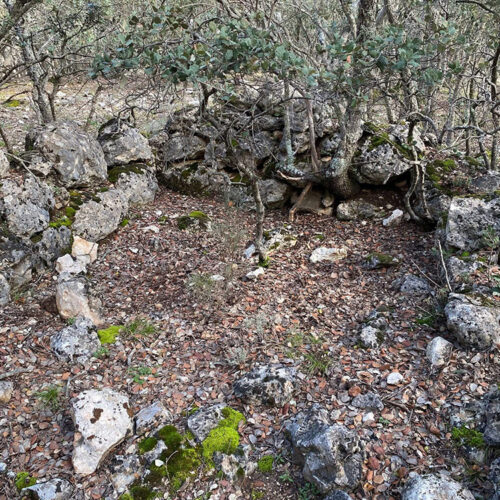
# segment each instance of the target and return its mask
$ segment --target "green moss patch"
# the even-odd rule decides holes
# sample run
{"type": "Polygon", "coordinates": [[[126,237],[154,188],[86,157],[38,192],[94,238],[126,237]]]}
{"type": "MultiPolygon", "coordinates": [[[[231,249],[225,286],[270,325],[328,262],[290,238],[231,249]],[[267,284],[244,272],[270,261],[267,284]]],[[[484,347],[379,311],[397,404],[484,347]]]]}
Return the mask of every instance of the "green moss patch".
{"type": "Polygon", "coordinates": [[[129,493],[130,497],[134,500],[152,500],[160,497],[159,493],[154,491],[150,488],[142,485],[132,486],[129,493]]]}
{"type": "Polygon", "coordinates": [[[16,488],[19,492],[25,488],[32,486],[36,484],[36,478],[31,476],[28,472],[24,471],[23,471],[16,474],[15,483],[16,488]]]}
{"type": "Polygon", "coordinates": [[[258,470],[263,473],[267,473],[271,472],[273,467],[274,461],[274,457],[271,455],[266,455],[261,458],[257,463],[258,470]]]}
{"type": "Polygon", "coordinates": [[[4,107],[9,108],[13,108],[21,106],[22,102],[21,100],[14,99],[10,99],[12,100],[9,100],[4,103],[3,104],[4,107]]]}
{"type": "Polygon", "coordinates": [[[116,342],[116,338],[124,327],[121,325],[116,326],[111,326],[106,329],[97,330],[98,336],[101,344],[111,344],[116,342]]]}
{"type": "Polygon", "coordinates": [[[148,452],[154,449],[159,441],[156,438],[152,437],[147,437],[140,441],[138,445],[138,450],[139,454],[143,454],[148,452]]]}
{"type": "Polygon", "coordinates": [[[49,227],[54,228],[59,228],[63,226],[70,227],[72,224],[73,220],[66,216],[62,216],[62,217],[53,221],[49,223],[49,227]]]}
{"type": "Polygon", "coordinates": [[[453,441],[459,446],[465,446],[475,448],[484,448],[485,444],[484,437],[482,433],[474,429],[470,429],[463,425],[462,426],[453,428],[451,433],[453,441]]]}

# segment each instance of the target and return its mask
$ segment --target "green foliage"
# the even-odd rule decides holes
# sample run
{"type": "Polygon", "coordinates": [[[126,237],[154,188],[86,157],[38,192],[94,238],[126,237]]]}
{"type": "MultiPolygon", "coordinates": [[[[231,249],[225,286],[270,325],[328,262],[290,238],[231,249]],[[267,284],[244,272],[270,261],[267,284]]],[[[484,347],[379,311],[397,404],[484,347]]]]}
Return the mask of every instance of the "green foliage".
{"type": "Polygon", "coordinates": [[[45,389],[41,391],[36,393],[38,400],[46,407],[53,411],[57,411],[60,407],[61,403],[60,398],[61,387],[54,385],[50,385],[45,389]]]}
{"type": "Polygon", "coordinates": [[[268,455],[261,457],[257,463],[258,470],[263,473],[268,473],[272,471],[274,461],[274,457],[271,455],[268,455]]]}
{"type": "Polygon", "coordinates": [[[137,339],[139,337],[143,336],[147,336],[155,334],[157,330],[155,325],[145,319],[139,318],[127,323],[120,331],[121,335],[125,337],[137,339]]]}
{"type": "Polygon", "coordinates": [[[16,489],[20,492],[25,488],[32,486],[37,482],[36,478],[31,476],[28,472],[24,471],[17,473],[15,479],[15,483],[16,489]]]}
{"type": "Polygon", "coordinates": [[[134,366],[129,368],[128,370],[129,374],[133,377],[133,381],[138,384],[140,385],[144,384],[145,380],[142,378],[149,375],[152,373],[152,369],[146,366],[138,365],[140,366],[134,366]]]}
{"type": "Polygon", "coordinates": [[[129,223],[131,221],[127,218],[124,218],[120,223],[121,228],[122,227],[126,227],[129,223]]]}
{"type": "Polygon", "coordinates": [[[111,344],[116,342],[116,339],[121,332],[124,327],[121,325],[114,325],[116,326],[111,326],[105,329],[98,330],[98,336],[101,344],[111,344]]]}
{"type": "Polygon", "coordinates": [[[310,500],[315,498],[319,498],[320,492],[316,486],[311,483],[306,483],[305,485],[300,488],[299,489],[299,499],[302,500],[310,500]]]}
{"type": "Polygon", "coordinates": [[[464,446],[481,449],[485,447],[485,443],[483,434],[475,429],[471,429],[463,425],[462,426],[453,428],[451,434],[452,434],[452,438],[457,445],[458,446],[464,446]]]}
{"type": "Polygon", "coordinates": [[[109,356],[109,352],[110,352],[108,348],[103,346],[98,349],[93,353],[93,357],[98,358],[96,359],[104,358],[108,356],[109,356]]]}

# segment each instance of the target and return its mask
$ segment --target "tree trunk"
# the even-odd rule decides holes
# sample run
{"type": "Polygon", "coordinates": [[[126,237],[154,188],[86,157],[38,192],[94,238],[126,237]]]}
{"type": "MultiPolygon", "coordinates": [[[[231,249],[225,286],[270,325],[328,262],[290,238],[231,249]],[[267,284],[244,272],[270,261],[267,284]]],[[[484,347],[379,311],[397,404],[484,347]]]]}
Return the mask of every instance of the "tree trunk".
{"type": "MultiPolygon", "coordinates": [[[[325,173],[328,184],[334,194],[342,198],[348,198],[354,195],[359,189],[357,182],[350,177],[349,172],[353,157],[356,151],[358,142],[362,134],[363,117],[366,111],[366,105],[361,96],[363,90],[361,81],[356,78],[351,95],[347,103],[345,112],[340,124],[340,144],[325,173]]],[[[362,47],[371,34],[375,25],[376,0],[360,0],[359,4],[355,37],[357,45],[362,47]]],[[[362,73],[364,69],[354,56],[352,63],[352,74],[362,73]]]]}

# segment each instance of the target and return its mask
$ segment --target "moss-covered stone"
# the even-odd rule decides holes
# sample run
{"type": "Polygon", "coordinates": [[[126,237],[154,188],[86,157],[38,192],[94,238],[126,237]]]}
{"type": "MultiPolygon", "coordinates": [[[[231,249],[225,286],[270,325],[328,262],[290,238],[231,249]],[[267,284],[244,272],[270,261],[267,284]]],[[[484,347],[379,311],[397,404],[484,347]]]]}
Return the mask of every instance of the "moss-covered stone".
{"type": "Polygon", "coordinates": [[[113,183],[113,184],[117,182],[121,174],[128,174],[133,173],[141,175],[145,173],[145,166],[140,164],[132,164],[134,165],[119,166],[113,167],[108,173],[108,178],[109,182],[113,183]]]}
{"type": "Polygon", "coordinates": [[[218,427],[212,430],[211,430],[207,437],[202,444],[203,452],[203,456],[207,461],[211,460],[215,452],[220,452],[226,454],[233,454],[239,445],[240,438],[238,433],[235,429],[228,427],[218,427]]]}
{"type": "Polygon", "coordinates": [[[25,488],[32,486],[37,483],[36,482],[36,478],[31,476],[28,472],[24,471],[23,471],[16,474],[15,483],[16,488],[19,492],[25,488]]]}
{"type": "Polygon", "coordinates": [[[257,463],[258,470],[263,473],[267,473],[271,472],[273,467],[274,461],[274,457],[271,455],[267,455],[262,457],[261,457],[257,463]]]}
{"type": "Polygon", "coordinates": [[[214,453],[219,452],[226,454],[230,454],[234,453],[239,445],[240,440],[238,432],[238,427],[240,423],[246,421],[245,417],[239,412],[229,407],[225,407],[222,411],[224,418],[220,421],[215,429],[212,429],[206,438],[202,443],[202,449],[203,457],[210,463],[214,453]]]}
{"type": "Polygon", "coordinates": [[[206,229],[211,218],[203,212],[198,210],[196,210],[189,213],[189,215],[179,217],[177,220],[177,225],[180,230],[185,230],[192,226],[197,225],[202,228],[206,229]]]}
{"type": "Polygon", "coordinates": [[[154,449],[159,441],[156,438],[152,437],[148,437],[141,440],[138,444],[138,450],[139,454],[143,454],[148,452],[154,449]]]}
{"type": "Polygon", "coordinates": [[[117,325],[115,326],[111,326],[105,329],[98,330],[98,336],[101,344],[111,344],[116,342],[116,339],[120,332],[124,327],[121,325],[117,325]]]}

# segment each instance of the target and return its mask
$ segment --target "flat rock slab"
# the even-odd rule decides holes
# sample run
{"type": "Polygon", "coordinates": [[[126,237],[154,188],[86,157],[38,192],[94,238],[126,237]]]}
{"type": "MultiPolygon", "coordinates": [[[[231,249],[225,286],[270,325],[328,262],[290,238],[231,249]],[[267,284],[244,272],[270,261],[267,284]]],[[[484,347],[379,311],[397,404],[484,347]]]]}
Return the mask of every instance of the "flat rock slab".
{"type": "Polygon", "coordinates": [[[89,475],[96,471],[102,461],[110,451],[124,440],[133,430],[133,424],[128,396],[117,392],[109,388],[101,390],[91,390],[85,391],[75,398],[72,405],[72,410],[75,429],[74,448],[72,460],[75,472],[82,475],[89,475]]]}
{"type": "Polygon", "coordinates": [[[325,262],[335,262],[341,260],[347,256],[347,248],[343,247],[337,248],[320,247],[315,249],[312,253],[309,260],[313,263],[325,262]]]}
{"type": "Polygon", "coordinates": [[[475,498],[468,489],[450,478],[430,474],[422,476],[417,475],[409,480],[402,493],[402,500],[472,500],[475,498]]]}

